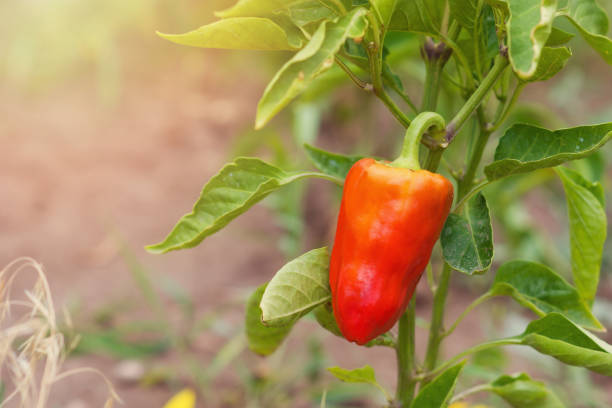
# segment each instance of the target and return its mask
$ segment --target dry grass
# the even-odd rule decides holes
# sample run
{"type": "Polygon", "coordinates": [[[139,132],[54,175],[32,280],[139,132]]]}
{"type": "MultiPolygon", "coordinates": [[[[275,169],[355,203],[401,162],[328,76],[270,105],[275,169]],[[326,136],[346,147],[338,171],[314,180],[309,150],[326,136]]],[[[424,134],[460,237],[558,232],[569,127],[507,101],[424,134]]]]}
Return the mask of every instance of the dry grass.
{"type": "MultiPolygon", "coordinates": [[[[65,371],[61,371],[68,351],[76,344],[66,347],[63,334],[59,331],[56,313],[49,285],[42,266],[31,258],[18,258],[0,271],[0,370],[2,381],[8,392],[4,400],[0,402],[0,408],[7,407],[10,402],[20,407],[35,408],[45,408],[54,383],[74,374],[92,373],[100,376],[107,383],[109,396],[103,407],[111,407],[115,401],[121,402],[112,385],[103,373],[93,368],[81,368],[65,371]],[[11,290],[16,279],[28,273],[34,273],[34,282],[30,290],[26,290],[22,298],[16,299],[11,298],[11,290]]],[[[70,320],[66,312],[63,324],[70,324],[70,320]]]]}

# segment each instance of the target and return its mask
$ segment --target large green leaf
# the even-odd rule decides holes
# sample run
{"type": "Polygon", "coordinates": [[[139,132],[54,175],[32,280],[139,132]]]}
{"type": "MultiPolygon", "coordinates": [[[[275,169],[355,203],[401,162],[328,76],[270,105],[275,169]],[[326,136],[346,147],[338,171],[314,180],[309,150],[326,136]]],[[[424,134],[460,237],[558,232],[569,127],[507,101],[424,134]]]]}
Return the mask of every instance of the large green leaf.
{"type": "Polygon", "coordinates": [[[559,166],[556,170],[562,181],[565,190],[568,207],[572,270],[575,283],[580,294],[589,303],[594,300],[599,282],[599,277],[607,228],[607,222],[600,183],[589,183],[579,173],[559,166]]]}
{"type": "Polygon", "coordinates": [[[199,198],[195,204],[192,212],[182,217],[162,243],[146,247],[148,251],[154,253],[163,253],[174,250],[189,248],[196,246],[205,238],[223,228],[232,220],[249,209],[249,208],[275,190],[291,182],[307,177],[317,176],[313,173],[288,173],[259,159],[253,158],[239,158],[227,165],[205,185],[199,198]]]}
{"type": "Polygon", "coordinates": [[[535,73],[526,81],[530,82],[539,81],[544,81],[551,78],[564,68],[568,60],[572,54],[570,50],[566,47],[552,48],[554,47],[544,47],[542,50],[541,56],[535,73]]]}
{"type": "Polygon", "coordinates": [[[389,396],[385,389],[377,382],[374,370],[371,366],[365,365],[364,367],[351,370],[344,369],[336,366],[327,368],[328,371],[341,381],[352,383],[362,383],[369,384],[377,388],[390,400],[389,396]]]}
{"type": "Polygon", "coordinates": [[[465,217],[455,214],[450,214],[441,233],[441,243],[445,261],[456,270],[467,274],[480,273],[484,272],[490,267],[493,255],[493,245],[491,221],[486,201],[482,194],[478,194],[465,204],[465,217]]]}
{"type": "Polygon", "coordinates": [[[609,23],[607,15],[603,9],[599,6],[595,0],[566,0],[561,4],[568,3],[564,9],[559,13],[566,17],[578,30],[583,37],[603,58],[608,64],[612,65],[612,39],[606,36],[609,27],[609,23]]]}
{"type": "Polygon", "coordinates": [[[590,126],[583,126],[552,131],[530,125],[518,124],[509,128],[501,139],[495,151],[494,162],[485,167],[485,174],[490,181],[515,174],[530,172],[542,168],[554,167],[564,162],[579,159],[589,155],[597,150],[612,138],[612,122],[603,124],[590,126]]]}
{"type": "Polygon", "coordinates": [[[559,313],[550,313],[544,317],[529,324],[524,333],[518,337],[523,345],[527,345],[542,353],[553,357],[569,365],[584,367],[604,375],[612,376],[612,347],[590,333],[576,325],[559,313]]]}
{"type": "Polygon", "coordinates": [[[496,394],[502,398],[511,406],[515,408],[564,408],[565,406],[558,397],[541,382],[532,379],[526,374],[523,373],[514,375],[502,375],[490,384],[490,391],[496,394]]]}
{"type": "Polygon", "coordinates": [[[389,27],[389,24],[394,13],[396,8],[397,4],[400,0],[370,0],[370,4],[375,12],[378,19],[385,29],[389,27]]]}
{"type": "Polygon", "coordinates": [[[261,128],[274,116],[288,104],[308,86],[314,78],[331,67],[334,62],[334,55],[344,43],[347,38],[361,37],[364,33],[367,25],[365,17],[367,10],[363,8],[356,8],[335,23],[322,22],[304,48],[297,53],[280,69],[267,87],[258,105],[256,121],[256,128],[261,128]]]}
{"type": "Polygon", "coordinates": [[[363,158],[363,156],[350,156],[333,153],[317,148],[306,143],[304,147],[308,157],[315,166],[321,171],[326,174],[344,179],[353,165],[359,160],[363,158]]]}
{"type": "Polygon", "coordinates": [[[279,327],[270,327],[263,324],[261,319],[262,313],[259,305],[267,285],[265,284],[256,289],[247,301],[245,319],[245,326],[248,343],[249,348],[256,353],[262,355],[269,355],[277,349],[292,329],[293,324],[279,327]]]}
{"type": "Polygon", "coordinates": [[[570,41],[574,36],[574,34],[568,32],[560,29],[554,26],[553,25],[551,33],[547,41],[546,46],[549,47],[556,47],[564,45],[570,41]]]}
{"type": "Polygon", "coordinates": [[[524,261],[513,261],[503,264],[497,271],[490,293],[494,295],[507,295],[512,297],[519,303],[541,316],[551,312],[557,312],[563,314],[575,323],[590,329],[603,330],[603,327],[592,314],[587,305],[580,296],[577,290],[573,287],[560,276],[546,266],[532,262],[524,261]]]}
{"type": "Polygon", "coordinates": [[[448,2],[451,14],[464,28],[470,32],[472,31],[477,23],[478,16],[479,0],[449,0],[448,2]]]}
{"type": "Polygon", "coordinates": [[[396,10],[390,22],[389,30],[402,31],[417,32],[436,36],[439,35],[444,13],[446,2],[445,0],[397,0],[396,10]]]}
{"type": "Polygon", "coordinates": [[[302,46],[302,41],[293,37],[289,38],[286,32],[277,24],[269,19],[257,17],[238,17],[218,21],[201,27],[195,30],[182,34],[166,34],[158,33],[161,37],[178,44],[207,48],[258,50],[296,50],[302,46]]]}
{"type": "Polygon", "coordinates": [[[324,0],[241,0],[230,8],[225,10],[216,12],[215,15],[222,18],[241,17],[248,17],[257,16],[259,17],[276,15],[282,13],[289,14],[294,10],[302,10],[313,9],[318,7],[327,9],[333,11],[332,1],[328,2],[324,0]]]}
{"type": "Polygon", "coordinates": [[[327,248],[323,247],[306,253],[284,265],[276,274],[269,283],[261,300],[262,318],[263,322],[269,325],[285,325],[294,322],[317,306],[330,300],[331,294],[329,287],[329,254],[327,248]]]}
{"type": "Polygon", "coordinates": [[[458,377],[465,363],[465,361],[446,369],[431,382],[420,389],[418,394],[410,406],[410,408],[437,408],[446,407],[449,400],[452,396],[457,382],[458,377]]]}
{"type": "Polygon", "coordinates": [[[507,23],[509,55],[510,61],[514,70],[521,79],[528,79],[535,73],[544,46],[551,32],[553,22],[557,8],[557,0],[508,0],[510,17],[507,23]]]}

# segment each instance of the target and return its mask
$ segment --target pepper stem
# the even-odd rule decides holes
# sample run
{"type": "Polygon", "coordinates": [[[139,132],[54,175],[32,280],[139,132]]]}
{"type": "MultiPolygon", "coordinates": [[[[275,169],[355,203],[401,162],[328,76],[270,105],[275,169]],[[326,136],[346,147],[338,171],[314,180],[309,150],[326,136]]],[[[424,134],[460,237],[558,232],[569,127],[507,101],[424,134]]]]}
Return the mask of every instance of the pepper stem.
{"type": "Polygon", "coordinates": [[[439,131],[445,130],[445,119],[437,113],[433,112],[422,112],[413,120],[406,131],[402,150],[400,156],[390,164],[395,167],[401,167],[419,171],[421,168],[419,160],[419,149],[423,135],[429,131],[432,127],[439,131]]]}

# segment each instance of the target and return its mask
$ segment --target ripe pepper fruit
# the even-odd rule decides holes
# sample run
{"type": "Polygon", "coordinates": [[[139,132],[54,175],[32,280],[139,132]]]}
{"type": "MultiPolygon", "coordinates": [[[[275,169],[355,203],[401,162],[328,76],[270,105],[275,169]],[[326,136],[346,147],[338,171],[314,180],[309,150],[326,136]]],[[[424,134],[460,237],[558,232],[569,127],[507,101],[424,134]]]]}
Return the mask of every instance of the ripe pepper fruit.
{"type": "Polygon", "coordinates": [[[418,145],[423,132],[431,126],[431,122],[438,123],[442,120],[439,115],[428,112],[429,116],[413,121],[414,126],[420,126],[416,135],[408,129],[402,156],[393,163],[382,163],[370,158],[361,159],[352,166],[345,180],[334,243],[330,263],[330,281],[333,311],[340,330],[346,339],[362,345],[391,329],[408,305],[418,282],[430,258],[432,249],[440,234],[451,207],[453,199],[453,184],[441,175],[420,169],[418,162],[418,145]]]}

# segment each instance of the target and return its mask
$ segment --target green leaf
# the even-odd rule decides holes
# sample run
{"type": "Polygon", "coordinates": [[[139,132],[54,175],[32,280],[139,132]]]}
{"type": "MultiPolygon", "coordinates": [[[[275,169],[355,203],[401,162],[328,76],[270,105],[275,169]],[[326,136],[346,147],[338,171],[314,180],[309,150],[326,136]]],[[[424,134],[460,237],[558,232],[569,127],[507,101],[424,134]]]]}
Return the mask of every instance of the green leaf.
{"type": "Polygon", "coordinates": [[[466,362],[462,362],[450,367],[445,370],[430,383],[424,386],[420,391],[410,406],[412,408],[435,408],[446,407],[449,400],[452,396],[455,388],[458,377],[465,363],[466,362]]]}
{"type": "Polygon", "coordinates": [[[202,192],[191,213],[182,217],[164,241],[146,248],[150,253],[165,253],[169,251],[194,247],[199,244],[202,240],[223,228],[232,220],[249,209],[249,208],[275,190],[289,183],[303,178],[317,176],[312,173],[288,173],[259,159],[253,158],[239,158],[228,164],[204,186],[202,192]]]}
{"type": "Polygon", "coordinates": [[[315,23],[322,20],[332,20],[336,18],[340,15],[337,9],[333,6],[331,1],[315,0],[308,1],[304,1],[289,8],[289,17],[297,26],[302,27],[308,24],[315,23]]]}
{"type": "Polygon", "coordinates": [[[293,324],[289,324],[285,326],[275,327],[271,327],[267,326],[262,323],[262,313],[259,305],[265,290],[268,284],[264,284],[257,288],[248,299],[246,307],[245,322],[245,329],[249,348],[254,352],[261,355],[268,355],[274,352],[284,340],[292,329],[293,324]]]}
{"type": "Polygon", "coordinates": [[[178,44],[206,48],[236,49],[249,50],[296,50],[302,46],[302,40],[290,40],[284,29],[270,19],[256,17],[240,17],[221,20],[201,27],[195,30],[182,34],[157,34],[163,38],[178,44]]]}
{"type": "Polygon", "coordinates": [[[578,173],[566,168],[560,167],[555,170],[562,181],[565,190],[568,207],[570,238],[572,272],[576,286],[583,299],[590,303],[594,300],[598,286],[604,245],[606,237],[607,222],[601,185],[597,183],[592,184],[587,181],[578,173]]]}
{"type": "Polygon", "coordinates": [[[553,26],[551,33],[546,43],[546,47],[556,47],[564,45],[570,41],[575,35],[566,31],[565,31],[553,26]]]}
{"type": "Polygon", "coordinates": [[[319,306],[314,309],[314,314],[315,318],[320,325],[325,329],[331,333],[339,337],[343,337],[343,336],[338,326],[333,313],[332,303],[328,302],[319,306]]]}
{"type": "Polygon", "coordinates": [[[335,23],[322,22],[305,47],[297,53],[280,69],[267,87],[258,105],[256,121],[256,128],[261,128],[274,116],[287,105],[309,85],[313,79],[331,67],[334,62],[334,55],[344,43],[347,38],[361,37],[365,31],[367,23],[364,17],[367,12],[365,8],[356,8],[335,23]]]}
{"type": "Polygon", "coordinates": [[[306,253],[284,265],[271,280],[261,300],[262,318],[263,322],[269,325],[284,325],[294,322],[317,306],[331,300],[331,293],[329,287],[329,254],[327,248],[323,247],[306,253]]]}
{"type": "Polygon", "coordinates": [[[568,0],[569,6],[559,13],[566,17],[578,30],[583,37],[593,49],[597,51],[608,64],[612,65],[612,39],[606,36],[609,27],[609,23],[607,15],[603,9],[599,6],[595,0],[568,0]]]}
{"type": "Polygon", "coordinates": [[[569,365],[584,367],[604,375],[612,376],[612,347],[590,333],[576,325],[559,313],[550,313],[544,317],[529,324],[524,333],[519,336],[521,344],[530,346],[539,352],[553,357],[569,365]]]}
{"type": "Polygon", "coordinates": [[[389,24],[397,6],[398,0],[370,0],[370,3],[376,14],[380,22],[386,30],[389,24]]]}
{"type": "Polygon", "coordinates": [[[478,194],[465,204],[465,217],[455,214],[450,214],[444,226],[441,236],[441,243],[445,261],[456,270],[470,275],[476,273],[483,273],[490,267],[493,255],[493,245],[491,221],[486,201],[482,194],[478,194]]]}
{"type": "Polygon", "coordinates": [[[478,0],[450,0],[448,1],[451,14],[465,29],[471,32],[474,28],[476,24],[478,17],[478,0]]]}
{"type": "Polygon", "coordinates": [[[353,165],[358,161],[364,157],[362,156],[348,156],[329,152],[315,147],[308,144],[303,144],[308,157],[315,166],[321,171],[326,174],[344,179],[353,165]]]}
{"type": "Polygon", "coordinates": [[[507,375],[501,376],[491,383],[490,391],[496,394],[502,398],[511,406],[515,408],[564,408],[565,406],[558,397],[541,382],[532,379],[526,374],[522,373],[511,376],[507,375]]]}
{"type": "Polygon", "coordinates": [[[329,16],[335,13],[335,8],[332,6],[333,2],[324,0],[241,0],[231,8],[221,11],[215,13],[216,16],[221,18],[242,17],[259,17],[272,16],[281,14],[299,16],[297,15],[305,16],[310,13],[309,21],[314,21],[311,16],[320,15],[322,19],[328,16],[323,17],[326,9],[329,16]]]}
{"type": "Polygon", "coordinates": [[[327,368],[328,371],[341,381],[352,383],[364,383],[372,385],[377,388],[390,400],[390,397],[384,388],[376,380],[374,369],[370,365],[365,365],[364,367],[351,370],[344,369],[336,366],[327,368]]]}
{"type": "Polygon", "coordinates": [[[507,295],[512,297],[520,304],[530,309],[538,315],[543,316],[551,312],[556,312],[564,315],[575,323],[589,329],[600,330],[605,330],[593,315],[584,301],[580,296],[577,290],[552,270],[543,265],[526,261],[513,261],[503,264],[497,271],[490,293],[494,295],[507,295]]]}
{"type": "Polygon", "coordinates": [[[442,23],[446,2],[445,0],[397,0],[396,10],[390,22],[389,30],[415,32],[437,36],[440,32],[440,28],[442,23]]]}
{"type": "Polygon", "coordinates": [[[515,125],[508,129],[500,140],[495,152],[494,162],[484,168],[487,178],[491,181],[515,174],[530,172],[542,168],[554,167],[567,161],[579,159],[588,156],[597,150],[612,138],[612,122],[603,124],[590,126],[583,126],[552,131],[534,126],[519,124],[515,125]]]}
{"type": "Polygon", "coordinates": [[[509,55],[510,61],[514,70],[519,77],[526,80],[535,74],[543,48],[552,30],[552,25],[557,9],[557,0],[509,0],[508,4],[510,12],[510,17],[507,23],[509,55]]]}
{"type": "Polygon", "coordinates": [[[553,77],[564,68],[568,60],[572,55],[571,51],[566,47],[553,48],[551,47],[544,47],[542,50],[541,56],[535,73],[526,82],[544,81],[553,77]]]}

